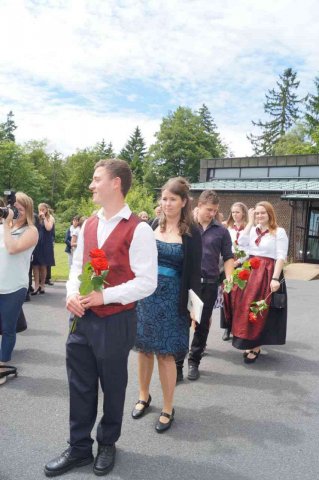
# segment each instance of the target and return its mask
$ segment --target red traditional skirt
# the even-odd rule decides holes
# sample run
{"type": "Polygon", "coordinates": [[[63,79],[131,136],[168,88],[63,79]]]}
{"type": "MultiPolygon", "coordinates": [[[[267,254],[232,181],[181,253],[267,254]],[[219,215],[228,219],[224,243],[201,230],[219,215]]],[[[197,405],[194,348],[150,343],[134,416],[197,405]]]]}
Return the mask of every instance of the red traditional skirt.
{"type": "Polygon", "coordinates": [[[269,310],[268,309],[258,314],[258,318],[257,322],[253,323],[249,321],[249,316],[251,303],[257,301],[266,299],[266,302],[269,306],[271,301],[270,288],[270,283],[273,276],[275,260],[267,257],[258,257],[261,262],[258,269],[252,269],[251,273],[246,285],[245,289],[241,290],[236,284],[230,294],[224,292],[224,311],[226,320],[232,327],[232,332],[234,336],[243,339],[254,340],[259,338],[265,326],[269,310]]]}

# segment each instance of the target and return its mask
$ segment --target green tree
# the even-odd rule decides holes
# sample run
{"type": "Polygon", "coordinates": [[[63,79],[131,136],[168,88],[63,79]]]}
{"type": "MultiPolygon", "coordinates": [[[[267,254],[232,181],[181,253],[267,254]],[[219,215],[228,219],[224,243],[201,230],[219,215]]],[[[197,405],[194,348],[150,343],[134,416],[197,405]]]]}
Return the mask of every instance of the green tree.
{"type": "Polygon", "coordinates": [[[218,158],[225,157],[228,153],[228,147],[221,141],[220,136],[218,132],[217,127],[211,114],[207,106],[203,104],[198,111],[199,116],[205,132],[206,134],[206,141],[205,148],[211,153],[211,157],[218,158]]]}
{"type": "Polygon", "coordinates": [[[316,94],[309,94],[306,106],[305,120],[307,127],[309,133],[311,134],[315,129],[319,127],[319,76],[315,78],[314,84],[315,82],[316,94]]]}
{"type": "Polygon", "coordinates": [[[156,141],[150,148],[148,157],[145,164],[145,172],[144,179],[145,183],[154,187],[162,185],[168,178],[180,175],[184,176],[193,182],[198,180],[200,164],[200,160],[204,158],[209,158],[220,156],[222,149],[216,149],[215,140],[211,141],[211,133],[208,133],[204,124],[201,116],[187,107],[178,107],[176,111],[169,113],[167,117],[163,118],[159,132],[155,133],[156,141]]]}
{"type": "Polygon", "coordinates": [[[69,200],[80,201],[81,197],[86,199],[90,197],[89,185],[91,182],[95,163],[101,159],[96,149],[94,148],[88,149],[79,150],[74,154],[67,158],[65,164],[65,177],[66,181],[65,194],[65,198],[69,200]]]}
{"type": "Polygon", "coordinates": [[[99,159],[104,159],[117,157],[113,149],[112,141],[111,143],[110,141],[107,145],[104,139],[102,139],[102,141],[96,144],[95,150],[98,155],[99,159]]]}
{"type": "Polygon", "coordinates": [[[298,124],[287,133],[278,139],[273,148],[273,155],[283,155],[304,154],[308,154],[313,153],[313,146],[312,142],[307,139],[307,133],[305,128],[302,124],[298,124]]]}
{"type": "Polygon", "coordinates": [[[254,152],[258,155],[263,154],[272,154],[275,143],[292,127],[300,116],[300,105],[306,99],[299,99],[296,93],[300,82],[296,80],[297,74],[290,67],[284,71],[283,75],[279,75],[279,81],[276,82],[278,89],[269,90],[266,96],[266,101],[264,105],[264,110],[271,118],[267,121],[263,122],[260,120],[257,122],[252,121],[253,125],[262,129],[262,133],[258,135],[249,134],[247,137],[250,141],[253,147],[254,152]]]}
{"type": "Polygon", "coordinates": [[[12,189],[18,191],[23,191],[33,198],[35,204],[41,199],[41,187],[44,183],[45,179],[36,169],[30,160],[23,147],[11,141],[2,141],[0,144],[0,196],[4,189],[12,189]]]}
{"type": "Polygon", "coordinates": [[[144,159],[147,151],[144,139],[138,126],[137,126],[127,142],[124,148],[120,151],[119,157],[127,161],[130,165],[135,179],[136,179],[140,182],[142,181],[144,173],[144,159]]]}
{"type": "Polygon", "coordinates": [[[0,141],[10,141],[15,142],[15,136],[13,132],[15,131],[17,127],[15,124],[14,119],[13,120],[14,115],[12,111],[11,111],[7,114],[7,118],[6,122],[0,124],[0,141]]]}
{"type": "Polygon", "coordinates": [[[150,193],[146,187],[135,182],[128,193],[125,200],[133,212],[137,214],[141,211],[146,211],[150,216],[153,215],[154,207],[154,197],[152,193],[150,193]]]}

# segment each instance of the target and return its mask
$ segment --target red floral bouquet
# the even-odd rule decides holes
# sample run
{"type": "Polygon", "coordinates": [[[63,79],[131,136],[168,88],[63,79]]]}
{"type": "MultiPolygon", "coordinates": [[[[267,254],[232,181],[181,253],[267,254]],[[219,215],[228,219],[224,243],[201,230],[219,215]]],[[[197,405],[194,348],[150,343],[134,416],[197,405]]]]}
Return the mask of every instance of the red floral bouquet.
{"type": "Polygon", "coordinates": [[[260,264],[260,260],[256,257],[253,257],[243,263],[242,266],[235,269],[230,279],[230,280],[225,279],[223,283],[224,283],[224,290],[226,293],[230,293],[234,286],[234,285],[238,285],[239,288],[243,290],[246,286],[246,285],[251,273],[251,270],[259,268],[260,264]]]}
{"type": "MultiPolygon", "coordinates": [[[[102,291],[108,283],[105,279],[109,272],[109,266],[107,258],[105,252],[101,249],[92,249],[89,254],[91,260],[85,263],[83,267],[82,274],[78,277],[81,283],[80,284],[79,293],[82,295],[87,295],[93,291],[102,291]]],[[[74,317],[70,329],[70,333],[74,333],[76,328],[78,317],[74,317]]]]}

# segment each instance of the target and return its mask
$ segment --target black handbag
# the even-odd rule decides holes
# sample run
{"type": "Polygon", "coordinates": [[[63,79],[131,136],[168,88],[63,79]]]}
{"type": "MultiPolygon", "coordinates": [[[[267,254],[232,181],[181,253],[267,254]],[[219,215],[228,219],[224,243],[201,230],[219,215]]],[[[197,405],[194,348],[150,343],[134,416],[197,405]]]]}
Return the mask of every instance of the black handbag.
{"type": "Polygon", "coordinates": [[[271,298],[271,303],[270,305],[272,308],[283,309],[287,307],[287,296],[285,292],[284,294],[283,287],[284,278],[280,281],[282,282],[280,286],[280,291],[279,291],[272,293],[271,298]]]}

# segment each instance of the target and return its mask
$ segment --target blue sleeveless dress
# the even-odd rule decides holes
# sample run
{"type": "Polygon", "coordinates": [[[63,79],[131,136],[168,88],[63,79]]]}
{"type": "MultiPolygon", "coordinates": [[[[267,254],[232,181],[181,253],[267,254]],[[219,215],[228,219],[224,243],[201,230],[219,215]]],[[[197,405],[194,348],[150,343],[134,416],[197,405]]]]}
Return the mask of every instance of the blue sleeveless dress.
{"type": "Polygon", "coordinates": [[[138,301],[137,308],[137,334],[135,346],[136,350],[148,353],[177,355],[187,353],[189,348],[189,323],[187,317],[179,313],[179,306],[181,275],[184,253],[183,245],[178,243],[168,243],[156,240],[158,251],[158,260],[159,266],[158,285],[154,293],[150,296],[138,301]]]}

